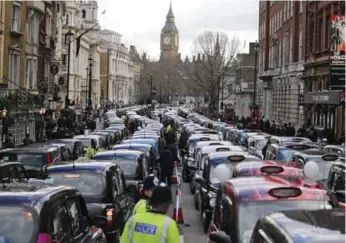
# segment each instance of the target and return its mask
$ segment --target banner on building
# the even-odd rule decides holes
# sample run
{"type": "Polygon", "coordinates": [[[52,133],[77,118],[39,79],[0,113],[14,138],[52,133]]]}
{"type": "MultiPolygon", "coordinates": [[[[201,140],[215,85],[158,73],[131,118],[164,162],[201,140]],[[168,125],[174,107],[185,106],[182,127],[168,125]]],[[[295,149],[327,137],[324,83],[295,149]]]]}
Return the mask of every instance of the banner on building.
{"type": "Polygon", "coordinates": [[[346,33],[345,20],[345,16],[338,14],[333,14],[331,17],[331,36],[330,59],[329,83],[331,89],[345,89],[345,59],[346,61],[345,54],[345,37],[346,33]]]}

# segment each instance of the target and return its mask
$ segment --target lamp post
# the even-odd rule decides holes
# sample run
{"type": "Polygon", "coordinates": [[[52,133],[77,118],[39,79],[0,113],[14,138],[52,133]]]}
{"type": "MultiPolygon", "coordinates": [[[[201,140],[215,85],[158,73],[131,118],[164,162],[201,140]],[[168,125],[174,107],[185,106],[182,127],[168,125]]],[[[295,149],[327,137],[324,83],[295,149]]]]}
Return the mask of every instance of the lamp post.
{"type": "Polygon", "coordinates": [[[71,38],[74,34],[70,31],[72,30],[70,28],[69,30],[65,35],[65,40],[68,44],[68,52],[67,69],[66,86],[66,95],[65,104],[65,108],[68,108],[69,104],[69,84],[70,68],[70,64],[71,46],[71,38]]]}
{"type": "Polygon", "coordinates": [[[39,113],[41,117],[40,117],[42,122],[43,122],[42,126],[40,126],[39,139],[41,141],[43,137],[44,133],[45,126],[44,125],[43,118],[44,114],[45,116],[46,110],[45,108],[41,108],[39,112],[39,113]]]}
{"type": "Polygon", "coordinates": [[[221,94],[221,101],[220,108],[222,114],[224,110],[224,102],[223,104],[224,98],[224,80],[226,69],[227,71],[226,67],[223,67],[219,73],[220,86],[221,94]]]}
{"type": "Polygon", "coordinates": [[[1,112],[2,128],[1,143],[1,144],[3,148],[4,140],[4,136],[6,132],[7,134],[7,126],[6,121],[7,111],[5,107],[4,108],[1,112]]]}
{"type": "Polygon", "coordinates": [[[87,82],[89,75],[89,69],[87,66],[86,71],[86,80],[84,88],[85,86],[85,100],[86,102],[85,109],[88,105],[88,87],[87,82]]]}
{"type": "Polygon", "coordinates": [[[254,43],[255,59],[254,76],[254,83],[253,100],[253,105],[257,104],[256,103],[257,86],[257,57],[259,45],[257,41],[254,43]]]}
{"type": "Polygon", "coordinates": [[[92,63],[93,59],[91,55],[90,55],[88,59],[89,65],[89,79],[88,96],[89,100],[88,101],[88,106],[92,106],[92,99],[91,95],[92,91],[92,68],[93,64],[92,63]]]}

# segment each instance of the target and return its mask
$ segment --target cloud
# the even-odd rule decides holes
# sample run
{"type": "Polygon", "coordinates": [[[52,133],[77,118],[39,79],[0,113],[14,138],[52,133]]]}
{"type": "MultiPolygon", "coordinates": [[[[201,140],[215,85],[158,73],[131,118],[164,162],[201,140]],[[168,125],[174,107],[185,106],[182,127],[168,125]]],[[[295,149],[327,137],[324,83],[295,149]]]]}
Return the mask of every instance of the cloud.
{"type": "MultiPolygon", "coordinates": [[[[189,54],[191,45],[196,36],[206,30],[224,31],[231,36],[236,35],[242,40],[253,41],[257,39],[258,19],[258,1],[251,0],[173,0],[173,11],[175,15],[180,37],[180,50],[183,56],[189,54]]],[[[149,55],[158,57],[160,52],[160,33],[165,21],[165,17],[168,11],[169,1],[159,0],[149,0],[145,1],[139,0],[119,0],[115,1],[105,0],[99,0],[100,11],[107,9],[107,16],[104,20],[100,17],[101,26],[103,21],[105,26],[123,34],[124,42],[136,45],[138,49],[149,53],[149,55]]]]}

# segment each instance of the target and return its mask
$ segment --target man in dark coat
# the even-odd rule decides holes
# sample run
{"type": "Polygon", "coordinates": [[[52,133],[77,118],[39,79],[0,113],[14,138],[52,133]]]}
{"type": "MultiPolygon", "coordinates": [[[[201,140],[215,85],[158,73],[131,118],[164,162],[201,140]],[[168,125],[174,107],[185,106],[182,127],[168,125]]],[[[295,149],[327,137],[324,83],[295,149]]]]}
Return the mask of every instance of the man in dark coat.
{"type": "Polygon", "coordinates": [[[160,157],[159,161],[161,172],[161,181],[165,183],[169,186],[171,186],[171,178],[173,173],[174,163],[174,156],[170,150],[168,146],[166,146],[160,153],[160,157]]]}

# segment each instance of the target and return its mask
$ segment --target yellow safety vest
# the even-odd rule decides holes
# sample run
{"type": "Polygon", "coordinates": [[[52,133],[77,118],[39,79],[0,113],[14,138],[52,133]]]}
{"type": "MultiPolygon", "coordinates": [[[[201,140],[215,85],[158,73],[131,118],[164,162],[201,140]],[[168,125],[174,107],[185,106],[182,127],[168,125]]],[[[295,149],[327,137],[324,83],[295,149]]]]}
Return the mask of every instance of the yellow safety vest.
{"type": "Polygon", "coordinates": [[[92,158],[93,155],[96,154],[96,149],[95,149],[92,147],[88,147],[86,150],[86,156],[88,159],[92,158]]]}
{"type": "Polygon", "coordinates": [[[170,125],[168,125],[166,129],[166,133],[170,132],[172,130],[172,126],[170,125]]]}
{"type": "Polygon", "coordinates": [[[123,231],[120,242],[123,243],[180,243],[180,238],[179,231],[176,223],[173,219],[164,214],[151,212],[146,212],[144,213],[136,214],[129,219],[126,224],[123,231]]]}
{"type": "Polygon", "coordinates": [[[121,116],[121,119],[125,121],[126,120],[126,116],[122,115],[124,116],[121,116]]]}
{"type": "Polygon", "coordinates": [[[144,199],[140,199],[136,204],[133,209],[133,214],[131,215],[134,215],[138,213],[143,213],[147,212],[148,209],[151,209],[149,208],[148,207],[148,201],[144,199]]]}

